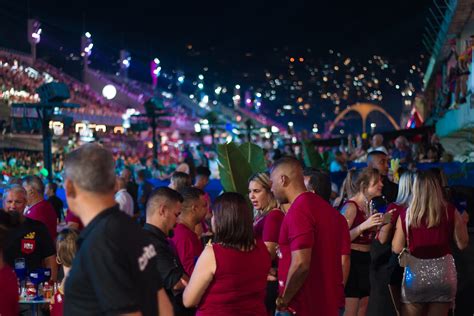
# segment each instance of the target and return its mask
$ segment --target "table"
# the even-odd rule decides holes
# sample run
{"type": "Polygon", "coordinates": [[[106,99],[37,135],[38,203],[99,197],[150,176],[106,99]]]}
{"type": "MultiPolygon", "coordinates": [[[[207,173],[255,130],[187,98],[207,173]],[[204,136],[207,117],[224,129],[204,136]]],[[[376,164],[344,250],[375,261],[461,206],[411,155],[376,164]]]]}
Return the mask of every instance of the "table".
{"type": "Polygon", "coordinates": [[[50,304],[51,300],[52,299],[48,299],[36,300],[30,299],[20,298],[19,303],[21,305],[28,305],[30,309],[31,313],[31,315],[35,316],[40,315],[39,308],[40,310],[41,305],[48,304],[50,304]]]}

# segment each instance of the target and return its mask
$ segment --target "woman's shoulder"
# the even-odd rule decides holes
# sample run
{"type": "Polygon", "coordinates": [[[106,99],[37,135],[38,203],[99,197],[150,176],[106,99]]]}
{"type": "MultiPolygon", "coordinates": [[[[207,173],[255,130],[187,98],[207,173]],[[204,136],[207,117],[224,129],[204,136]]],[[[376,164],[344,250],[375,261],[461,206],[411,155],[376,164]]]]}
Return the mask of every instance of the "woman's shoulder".
{"type": "Polygon", "coordinates": [[[285,214],[282,210],[278,208],[274,208],[268,212],[267,216],[273,218],[284,218],[285,214]]]}
{"type": "Polygon", "coordinates": [[[358,212],[359,210],[359,208],[356,202],[352,200],[349,199],[344,201],[341,207],[341,213],[344,215],[348,213],[346,212],[358,212]]]}

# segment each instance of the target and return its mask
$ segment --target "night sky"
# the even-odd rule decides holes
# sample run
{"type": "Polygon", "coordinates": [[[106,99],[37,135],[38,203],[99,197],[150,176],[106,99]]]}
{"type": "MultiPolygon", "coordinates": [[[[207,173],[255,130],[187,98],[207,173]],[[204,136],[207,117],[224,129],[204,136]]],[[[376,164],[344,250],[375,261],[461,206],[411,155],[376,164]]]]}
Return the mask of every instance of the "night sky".
{"type": "MultiPolygon", "coordinates": [[[[28,16],[40,19],[44,33],[39,48],[39,56],[54,63],[61,63],[64,69],[79,73],[80,63],[72,57],[79,55],[80,35],[87,30],[92,34],[94,43],[92,66],[111,72],[117,71],[118,51],[122,48],[128,49],[132,56],[131,77],[149,81],[148,61],[154,57],[159,57],[164,71],[171,73],[175,70],[182,70],[191,81],[206,68],[206,82],[233,85],[239,83],[246,89],[257,89],[265,79],[262,72],[280,67],[282,58],[292,56],[315,60],[324,61],[330,49],[343,55],[366,60],[375,54],[385,57],[393,64],[407,65],[418,62],[420,54],[424,53],[421,40],[428,8],[432,6],[432,0],[402,1],[282,1],[278,0],[266,1],[141,1],[28,1],[23,0],[11,1],[0,0],[0,45],[27,51],[26,32],[26,20],[28,16]]],[[[400,109],[388,107],[392,114],[400,109]]],[[[289,102],[281,99],[280,105],[289,102]]],[[[277,106],[268,103],[270,108],[277,106]]]]}

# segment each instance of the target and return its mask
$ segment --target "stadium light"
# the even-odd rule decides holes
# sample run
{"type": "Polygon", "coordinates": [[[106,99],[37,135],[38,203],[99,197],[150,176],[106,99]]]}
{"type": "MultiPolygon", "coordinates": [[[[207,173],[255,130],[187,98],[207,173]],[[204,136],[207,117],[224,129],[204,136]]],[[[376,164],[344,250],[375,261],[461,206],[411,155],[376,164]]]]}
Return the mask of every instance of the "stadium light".
{"type": "Polygon", "coordinates": [[[110,100],[114,99],[117,93],[116,87],[110,84],[108,84],[104,86],[102,90],[102,94],[106,99],[110,100]]]}
{"type": "Polygon", "coordinates": [[[151,61],[150,66],[150,74],[152,78],[152,82],[154,87],[156,87],[158,79],[159,76],[162,68],[160,65],[161,61],[157,58],[155,58],[151,61]]]}
{"type": "Polygon", "coordinates": [[[42,34],[41,24],[38,20],[34,19],[29,19],[28,22],[28,40],[30,44],[34,45],[39,43],[41,39],[41,32],[42,34]]]}
{"type": "Polygon", "coordinates": [[[94,46],[92,41],[91,34],[88,32],[86,32],[81,38],[81,56],[84,57],[88,57],[91,55],[93,46],[94,46]]]}

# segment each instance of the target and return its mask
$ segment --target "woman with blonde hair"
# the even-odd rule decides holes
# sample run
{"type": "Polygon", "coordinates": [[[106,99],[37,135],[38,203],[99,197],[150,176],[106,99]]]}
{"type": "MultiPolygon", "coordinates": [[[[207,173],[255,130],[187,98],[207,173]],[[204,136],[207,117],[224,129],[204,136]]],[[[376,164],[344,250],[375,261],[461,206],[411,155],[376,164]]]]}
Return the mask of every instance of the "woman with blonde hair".
{"type": "Polygon", "coordinates": [[[271,184],[269,175],[266,173],[255,173],[249,180],[249,198],[254,208],[256,215],[254,219],[254,229],[255,237],[263,241],[269,252],[273,261],[272,268],[267,280],[267,294],[265,300],[268,313],[273,315],[275,310],[275,302],[278,295],[277,271],[276,252],[277,252],[280,229],[284,216],[284,212],[278,206],[278,204],[271,191],[271,184]]]}
{"type": "Polygon", "coordinates": [[[346,218],[349,226],[351,241],[351,263],[349,275],[345,288],[346,301],[345,314],[347,316],[365,315],[366,313],[370,290],[369,275],[371,244],[375,236],[375,229],[383,223],[383,217],[381,213],[371,214],[369,204],[373,197],[381,196],[383,186],[381,176],[378,170],[373,168],[365,168],[357,177],[354,187],[354,195],[345,201],[341,212],[346,218]]]}
{"type": "Polygon", "coordinates": [[[340,195],[334,200],[333,205],[338,210],[342,208],[346,200],[350,199],[357,191],[355,187],[355,182],[359,173],[358,169],[353,168],[349,169],[341,187],[340,195]]]}
{"type": "Polygon", "coordinates": [[[56,259],[57,263],[63,267],[64,277],[61,283],[58,287],[56,293],[54,293],[53,299],[50,306],[50,316],[62,316],[63,314],[64,289],[64,285],[72,266],[72,263],[76,253],[77,249],[76,243],[78,238],[78,234],[76,230],[70,228],[66,228],[59,233],[57,237],[56,247],[57,249],[57,257],[56,259]]]}
{"type": "Polygon", "coordinates": [[[402,314],[412,316],[425,314],[432,316],[442,316],[447,315],[450,307],[454,301],[457,288],[457,280],[455,263],[452,255],[451,244],[453,240],[459,249],[464,249],[468,243],[468,236],[466,223],[456,209],[446,201],[441,184],[434,173],[430,171],[418,173],[413,185],[413,194],[407,210],[402,210],[398,219],[395,233],[392,243],[392,248],[395,253],[401,253],[406,246],[410,255],[409,263],[405,270],[401,293],[402,309],[402,314]]]}

